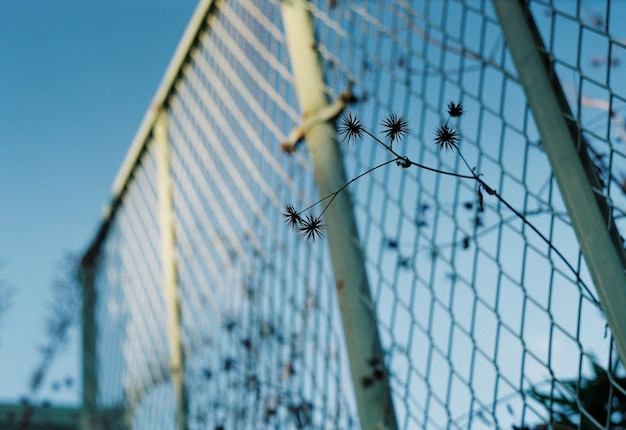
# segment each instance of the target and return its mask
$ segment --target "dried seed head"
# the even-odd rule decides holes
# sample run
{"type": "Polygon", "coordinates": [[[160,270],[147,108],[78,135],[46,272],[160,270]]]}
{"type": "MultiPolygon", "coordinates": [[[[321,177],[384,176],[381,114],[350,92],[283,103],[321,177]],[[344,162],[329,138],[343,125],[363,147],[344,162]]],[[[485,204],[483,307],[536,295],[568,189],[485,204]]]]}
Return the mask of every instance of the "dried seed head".
{"type": "Polygon", "coordinates": [[[441,149],[449,150],[457,147],[458,142],[459,138],[459,132],[445,124],[444,124],[436,129],[435,144],[441,149]]]}
{"type": "Polygon", "coordinates": [[[352,142],[356,142],[356,140],[361,138],[363,134],[363,127],[359,119],[355,116],[350,113],[346,114],[348,115],[344,115],[340,121],[339,128],[339,134],[343,136],[343,140],[347,139],[348,143],[352,142]]]}
{"type": "Polygon", "coordinates": [[[299,229],[303,238],[308,239],[314,240],[323,236],[323,230],[326,228],[322,221],[321,217],[314,217],[311,215],[307,215],[307,219],[303,220],[299,229]]]}
{"type": "Polygon", "coordinates": [[[391,147],[396,140],[400,140],[409,130],[408,123],[404,117],[394,114],[392,114],[384,120],[382,124],[383,128],[383,132],[389,140],[391,147]]]}
{"type": "Polygon", "coordinates": [[[448,114],[452,117],[458,117],[462,116],[464,112],[463,109],[462,105],[460,103],[456,104],[454,102],[450,102],[448,105],[448,114]]]}
{"type": "Polygon", "coordinates": [[[302,218],[294,206],[290,205],[285,205],[285,211],[283,214],[287,223],[291,228],[296,229],[302,224],[303,220],[302,218]]]}

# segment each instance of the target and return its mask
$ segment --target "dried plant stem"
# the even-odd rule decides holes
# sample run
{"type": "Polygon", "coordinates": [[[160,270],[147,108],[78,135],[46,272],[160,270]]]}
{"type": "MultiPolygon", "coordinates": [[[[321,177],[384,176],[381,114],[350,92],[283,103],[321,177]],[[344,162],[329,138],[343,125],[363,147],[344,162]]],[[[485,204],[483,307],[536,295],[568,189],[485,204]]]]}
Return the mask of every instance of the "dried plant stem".
{"type": "MultiPolygon", "coordinates": [[[[454,149],[470,173],[466,175],[455,172],[438,169],[413,161],[407,156],[402,155],[392,148],[392,143],[401,139],[408,131],[408,123],[402,116],[390,115],[383,123],[385,129],[384,134],[389,140],[389,145],[362,126],[359,120],[350,114],[343,118],[340,130],[350,141],[359,139],[366,134],[395,157],[363,172],[350,180],[334,192],[322,198],[301,211],[291,213],[291,223],[298,219],[303,220],[300,216],[322,202],[328,201],[317,218],[318,222],[339,193],[356,181],[380,168],[395,162],[399,166],[403,168],[415,167],[444,175],[473,180],[478,184],[479,205],[482,209],[482,190],[489,195],[493,196],[535,233],[566,266],[576,278],[576,282],[581,286],[595,304],[599,305],[599,301],[581,278],[579,273],[556,247],[549,238],[542,233],[525,215],[516,209],[501,195],[484,181],[463,155],[458,144],[459,133],[448,125],[450,118],[462,116],[463,111],[462,105],[451,103],[448,107],[449,118],[438,128],[435,143],[442,149],[454,149]]],[[[311,236],[310,231],[307,237],[311,236]]]]}
{"type": "Polygon", "coordinates": [[[326,200],[331,199],[324,207],[320,215],[321,217],[339,193],[340,193],[345,189],[351,184],[359,179],[364,176],[380,168],[398,160],[396,159],[392,159],[387,161],[373,167],[353,178],[337,190],[330,194],[317,201],[306,208],[298,212],[299,215],[309,210],[320,203],[326,200]]]}
{"type": "MultiPolygon", "coordinates": [[[[473,176],[460,174],[455,172],[446,171],[430,167],[413,161],[409,158],[407,156],[403,156],[398,153],[390,146],[386,144],[376,136],[363,128],[363,132],[369,136],[382,146],[388,151],[396,157],[396,158],[390,162],[401,161],[410,163],[410,165],[440,174],[452,176],[460,178],[471,179],[475,178],[473,176]]],[[[357,179],[362,176],[364,175],[359,175],[357,179]]]]}
{"type": "Polygon", "coordinates": [[[595,297],[587,285],[580,277],[578,272],[558,249],[554,245],[551,240],[547,237],[532,223],[527,219],[525,215],[520,212],[516,209],[503,197],[494,189],[488,186],[485,181],[477,175],[474,168],[473,170],[461,152],[459,147],[457,145],[457,153],[470,172],[472,172],[473,177],[482,188],[486,190],[487,194],[494,196],[500,202],[516,215],[520,220],[539,236],[548,246],[561,260],[575,276],[577,281],[587,293],[592,301],[598,305],[600,304],[599,300],[595,297]]]}

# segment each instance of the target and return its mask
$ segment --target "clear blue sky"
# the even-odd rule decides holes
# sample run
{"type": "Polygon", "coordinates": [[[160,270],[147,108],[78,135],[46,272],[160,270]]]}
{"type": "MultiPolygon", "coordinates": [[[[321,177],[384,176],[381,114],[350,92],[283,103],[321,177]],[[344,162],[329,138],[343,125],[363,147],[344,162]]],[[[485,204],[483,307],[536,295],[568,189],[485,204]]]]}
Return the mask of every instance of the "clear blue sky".
{"type": "MultiPolygon", "coordinates": [[[[45,341],[45,317],[53,280],[59,273],[59,264],[68,252],[82,252],[94,235],[117,172],[197,3],[193,0],[0,0],[0,279],[13,290],[10,309],[0,316],[0,401],[13,400],[27,394],[29,379],[40,358],[38,349],[45,341]]],[[[79,382],[78,347],[75,340],[57,360],[42,395],[53,401],[77,401],[79,394],[77,387],[52,392],[49,388],[54,381],[62,381],[68,376],[79,382]]]]}

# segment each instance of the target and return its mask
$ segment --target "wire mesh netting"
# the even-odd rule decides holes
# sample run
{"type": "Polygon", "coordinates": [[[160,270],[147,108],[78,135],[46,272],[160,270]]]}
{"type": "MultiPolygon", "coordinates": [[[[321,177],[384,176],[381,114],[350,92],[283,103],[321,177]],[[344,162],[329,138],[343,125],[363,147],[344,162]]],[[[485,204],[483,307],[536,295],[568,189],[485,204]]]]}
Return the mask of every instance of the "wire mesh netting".
{"type": "MultiPolygon", "coordinates": [[[[486,196],[483,209],[477,197],[476,184],[421,170],[386,169],[358,182],[352,188],[369,268],[369,274],[391,371],[397,412],[405,428],[507,428],[557,423],[588,428],[593,420],[602,429],[622,423],[621,411],[611,415],[608,398],[623,408],[623,386],[610,384],[605,370],[611,369],[610,338],[594,295],[577,284],[578,276],[591,285],[554,178],[490,2],[449,2],[367,2],[349,7],[338,4],[335,10],[316,9],[329,83],[340,90],[347,80],[355,81],[360,101],[352,109],[366,124],[379,131],[382,117],[398,112],[410,121],[411,131],[401,149],[415,161],[438,169],[469,173],[456,151],[440,151],[434,143],[434,130],[447,120],[446,105],[451,101],[463,103],[465,114],[456,125],[462,133],[460,151],[476,171],[545,235],[575,269],[571,271],[539,237],[496,200],[486,196]],[[590,387],[600,385],[605,392],[592,394],[590,387]]],[[[559,75],[593,153],[618,217],[623,213],[624,194],[619,185],[622,132],[615,124],[622,118],[624,106],[615,76],[621,73],[612,54],[619,44],[615,19],[625,12],[603,5],[568,2],[530,3],[549,52],[555,54],[559,75]],[[581,97],[595,100],[597,110],[581,109],[581,97]],[[604,41],[582,45],[589,34],[604,41]],[[569,55],[569,61],[560,60],[560,51],[569,55]],[[582,118],[595,117],[588,124],[582,118]]],[[[346,161],[352,176],[390,157],[386,149],[366,140],[346,150],[346,161]]]]}
{"type": "MultiPolygon", "coordinates": [[[[278,145],[298,122],[277,3],[245,2],[216,2],[183,70],[170,101],[168,116],[178,264],[190,428],[256,428],[261,422],[287,428],[314,422],[336,428],[351,428],[354,421],[350,390],[343,388],[347,367],[333,289],[328,289],[332,275],[324,246],[304,244],[283,225],[281,214],[285,200],[304,205],[316,196],[306,155],[285,158],[278,145]]],[[[100,408],[132,410],[127,421],[135,428],[171,428],[173,424],[173,391],[167,377],[168,352],[158,258],[160,241],[154,192],[155,175],[154,148],[148,144],[106,241],[101,272],[108,275],[98,281],[100,321],[107,321],[99,335],[101,387],[100,408]],[[130,359],[144,347],[147,351],[143,360],[130,359]],[[128,256],[136,264],[126,270],[128,256]],[[139,303],[146,308],[142,312],[135,306],[139,303]]]]}
{"type": "MultiPolygon", "coordinates": [[[[359,178],[344,191],[351,193],[396,414],[401,429],[473,428],[534,429],[546,428],[618,429],[625,427],[626,380],[575,234],[491,2],[483,0],[411,1],[317,1],[310,2],[330,102],[349,89],[356,100],[347,108],[373,134],[385,132],[381,122],[392,113],[405,117],[411,130],[393,149],[433,169],[472,176],[472,170],[520,213],[516,214],[470,179],[391,164],[359,178]],[[441,150],[435,143],[435,129],[446,123],[461,133],[457,150],[441,150]],[[450,119],[446,108],[450,101],[463,104],[464,116],[450,119]]],[[[363,390],[376,380],[351,380],[330,258],[324,241],[306,241],[286,226],[282,214],[287,203],[304,210],[318,199],[306,144],[287,155],[279,146],[301,122],[283,30],[280,0],[214,0],[172,88],[166,105],[182,333],[188,428],[359,428],[353,385],[363,390]]],[[[173,428],[176,403],[170,375],[165,298],[162,289],[161,231],[155,146],[148,137],[104,239],[97,277],[98,406],[104,423],[121,422],[138,429],[173,428]]],[[[626,87],[622,62],[626,53],[626,3],[606,1],[531,1],[527,3],[603,186],[595,192],[604,196],[621,231],[625,206],[626,87]]],[[[348,180],[394,157],[382,145],[367,138],[341,144],[348,180]]],[[[324,202],[311,210],[318,215],[324,202]]]]}

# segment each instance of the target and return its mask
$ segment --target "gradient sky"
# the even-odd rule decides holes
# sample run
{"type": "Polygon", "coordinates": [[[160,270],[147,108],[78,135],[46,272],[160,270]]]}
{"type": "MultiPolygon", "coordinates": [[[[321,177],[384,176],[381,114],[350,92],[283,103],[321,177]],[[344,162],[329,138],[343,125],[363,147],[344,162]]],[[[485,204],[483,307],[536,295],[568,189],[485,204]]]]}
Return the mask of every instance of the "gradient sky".
{"type": "MultiPolygon", "coordinates": [[[[12,401],[28,394],[29,379],[41,358],[38,348],[45,342],[45,317],[49,307],[53,280],[62,274],[60,263],[68,253],[82,253],[96,232],[102,208],[108,200],[113,181],[196,5],[196,0],[0,0],[0,281],[13,290],[9,310],[0,315],[0,401],[12,401]]],[[[78,333],[73,333],[73,342],[57,359],[40,397],[56,402],[79,401],[78,333]],[[69,377],[77,383],[53,392],[52,385],[69,377]]]]}

